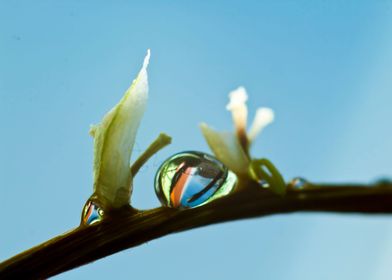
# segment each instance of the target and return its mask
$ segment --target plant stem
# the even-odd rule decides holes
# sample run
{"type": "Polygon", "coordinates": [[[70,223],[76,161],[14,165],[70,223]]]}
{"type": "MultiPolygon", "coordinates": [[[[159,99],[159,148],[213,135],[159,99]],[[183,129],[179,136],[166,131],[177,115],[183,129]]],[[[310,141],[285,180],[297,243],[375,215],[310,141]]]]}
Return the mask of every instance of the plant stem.
{"type": "Polygon", "coordinates": [[[372,214],[392,213],[392,183],[385,183],[381,185],[366,186],[362,185],[314,185],[310,188],[299,191],[289,190],[285,196],[278,196],[267,190],[253,186],[244,188],[239,191],[200,207],[186,210],[179,210],[162,207],[146,211],[132,212],[126,208],[113,214],[100,223],[89,226],[81,226],[65,234],[54,238],[13,257],[0,264],[0,279],[16,279],[28,277],[34,279],[46,278],[77,267],[129,248],[134,247],[151,240],[173,233],[217,223],[268,215],[302,211],[315,212],[363,213],[372,214]]]}
{"type": "Polygon", "coordinates": [[[155,154],[160,150],[171,143],[171,137],[163,133],[161,133],[139,157],[133,164],[131,167],[131,170],[132,176],[135,176],[142,166],[155,154]]]}

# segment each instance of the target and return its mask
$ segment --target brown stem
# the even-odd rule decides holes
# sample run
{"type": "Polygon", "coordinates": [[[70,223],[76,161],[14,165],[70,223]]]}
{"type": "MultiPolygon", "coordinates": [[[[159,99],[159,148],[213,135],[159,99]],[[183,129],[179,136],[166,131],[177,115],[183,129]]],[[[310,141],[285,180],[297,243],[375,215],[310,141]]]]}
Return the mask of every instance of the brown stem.
{"type": "Polygon", "coordinates": [[[313,211],[375,214],[392,213],[392,183],[374,186],[354,185],[339,186],[335,185],[320,185],[300,191],[289,190],[286,195],[281,197],[261,188],[247,187],[240,191],[201,207],[185,210],[179,210],[162,207],[146,211],[133,212],[128,209],[123,209],[100,223],[92,226],[82,226],[28,250],[7,260],[0,264],[0,279],[16,279],[29,277],[33,279],[39,279],[46,278],[77,267],[126,249],[137,246],[143,243],[166,235],[216,223],[256,217],[274,214],[303,211],[309,212],[313,211]]]}

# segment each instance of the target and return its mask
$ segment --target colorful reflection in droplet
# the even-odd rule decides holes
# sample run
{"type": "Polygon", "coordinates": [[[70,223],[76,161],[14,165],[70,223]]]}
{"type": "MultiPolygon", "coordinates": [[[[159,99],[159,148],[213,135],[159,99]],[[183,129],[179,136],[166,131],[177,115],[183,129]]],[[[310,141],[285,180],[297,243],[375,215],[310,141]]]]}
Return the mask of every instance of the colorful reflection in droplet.
{"type": "Polygon", "coordinates": [[[82,218],[82,224],[86,225],[90,225],[98,222],[102,220],[104,212],[96,203],[90,200],[88,200],[83,209],[82,218]]]}
{"type": "Polygon", "coordinates": [[[207,154],[191,151],[193,152],[182,152],[171,157],[164,162],[157,173],[155,181],[155,189],[158,197],[164,206],[176,208],[191,208],[199,206],[230,193],[234,187],[237,180],[236,176],[223,165],[223,164],[213,157],[207,154]]]}

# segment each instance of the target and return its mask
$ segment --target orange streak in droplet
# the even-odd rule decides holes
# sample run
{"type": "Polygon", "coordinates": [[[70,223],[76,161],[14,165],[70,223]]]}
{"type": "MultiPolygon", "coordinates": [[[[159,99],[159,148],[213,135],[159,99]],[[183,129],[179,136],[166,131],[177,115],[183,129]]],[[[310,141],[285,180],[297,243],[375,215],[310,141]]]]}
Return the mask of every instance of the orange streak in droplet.
{"type": "Polygon", "coordinates": [[[192,169],[191,168],[187,168],[187,170],[182,174],[181,175],[179,179],[176,183],[172,190],[170,196],[172,204],[173,207],[177,207],[180,206],[181,202],[181,199],[183,191],[186,186],[186,183],[188,179],[191,175],[187,174],[188,169],[192,169]]]}
{"type": "Polygon", "coordinates": [[[86,214],[84,218],[84,221],[86,224],[93,210],[92,208],[92,204],[90,201],[88,204],[88,209],[86,214]]]}

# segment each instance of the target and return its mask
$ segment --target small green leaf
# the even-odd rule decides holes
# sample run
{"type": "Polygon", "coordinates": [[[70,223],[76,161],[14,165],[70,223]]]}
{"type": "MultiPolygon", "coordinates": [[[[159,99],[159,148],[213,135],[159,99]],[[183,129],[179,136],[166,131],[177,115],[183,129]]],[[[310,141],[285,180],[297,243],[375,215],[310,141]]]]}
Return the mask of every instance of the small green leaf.
{"type": "Polygon", "coordinates": [[[268,159],[262,158],[264,159],[252,159],[250,166],[250,173],[252,178],[257,181],[264,180],[269,184],[269,188],[274,192],[279,195],[284,195],[286,192],[286,185],[284,180],[282,176],[275,166],[268,159]]]}

